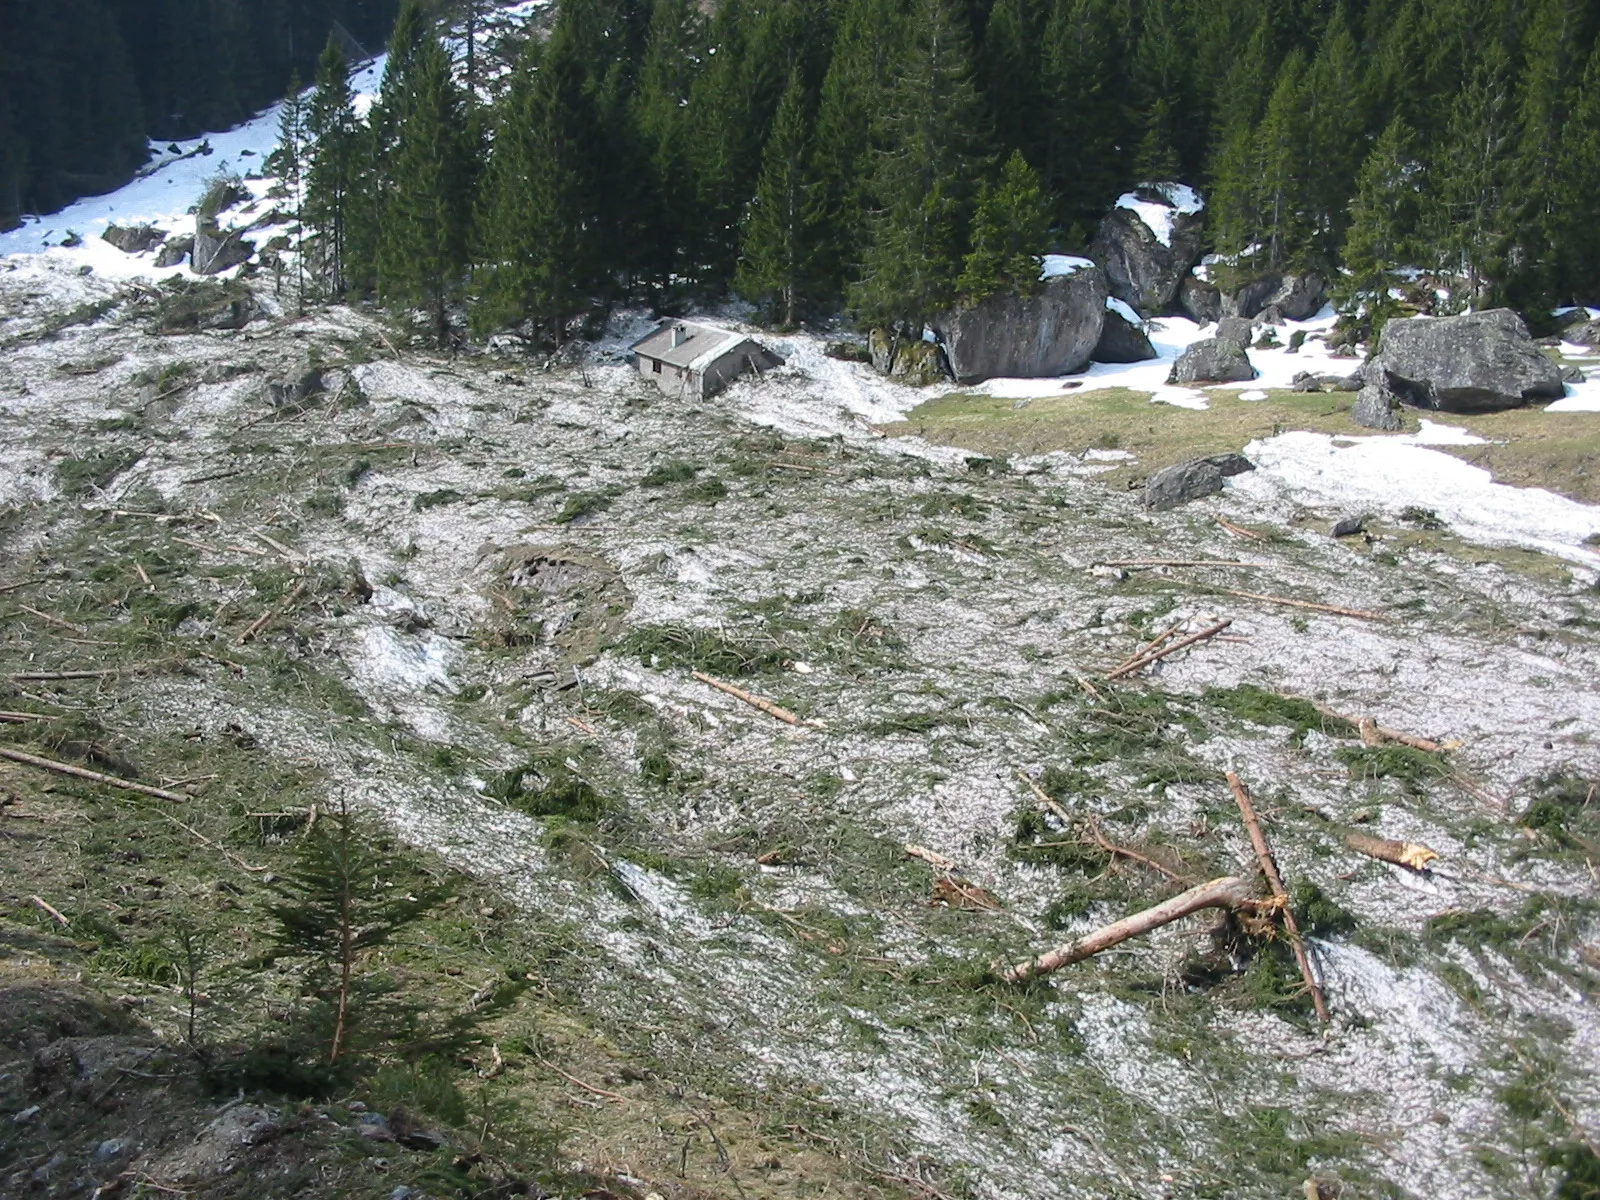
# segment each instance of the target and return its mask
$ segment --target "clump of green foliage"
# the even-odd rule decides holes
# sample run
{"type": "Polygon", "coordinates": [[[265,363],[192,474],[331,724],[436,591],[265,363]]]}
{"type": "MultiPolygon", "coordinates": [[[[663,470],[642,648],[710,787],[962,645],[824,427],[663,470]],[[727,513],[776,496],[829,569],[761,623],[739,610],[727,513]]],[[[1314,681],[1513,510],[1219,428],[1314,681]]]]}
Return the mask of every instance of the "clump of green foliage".
{"type": "Polygon", "coordinates": [[[655,465],[641,480],[640,487],[658,488],[677,483],[684,483],[693,480],[700,470],[699,466],[676,460],[673,460],[655,465]]]}
{"type": "Polygon", "coordinates": [[[1532,798],[1518,821],[1522,827],[1536,832],[1542,840],[1561,850],[1578,851],[1591,855],[1600,853],[1600,785],[1575,775],[1550,774],[1536,781],[1532,788],[1532,798]]]}
{"type": "Polygon", "coordinates": [[[1203,696],[1206,702],[1237,718],[1266,727],[1287,727],[1291,730],[1290,741],[1292,745],[1302,745],[1308,732],[1315,731],[1334,737],[1354,737],[1358,731],[1353,724],[1340,718],[1327,716],[1306,700],[1284,696],[1250,684],[1242,684],[1232,688],[1207,688],[1203,696]]]}
{"type": "Polygon", "coordinates": [[[110,450],[94,450],[62,459],[56,466],[54,474],[57,486],[66,498],[78,499],[102,489],[118,475],[138,461],[140,454],[132,449],[114,449],[110,450]]]}
{"type": "Polygon", "coordinates": [[[714,631],[679,625],[643,626],[630,633],[619,645],[623,653],[637,657],[642,664],[663,669],[697,670],[715,676],[746,676],[777,669],[786,663],[803,656],[798,649],[770,639],[758,642],[732,639],[714,631]]]}
{"type": "Polygon", "coordinates": [[[1384,745],[1343,748],[1335,756],[1348,767],[1352,778],[1371,780],[1394,778],[1410,794],[1422,794],[1428,784],[1451,775],[1451,768],[1441,754],[1421,750],[1400,744],[1390,743],[1384,745]]]}
{"type": "Polygon", "coordinates": [[[553,520],[558,525],[565,525],[606,510],[612,505],[612,499],[602,493],[585,492],[571,495],[553,520]]]}
{"type": "Polygon", "coordinates": [[[589,824],[597,821],[607,812],[607,799],[582,775],[573,757],[560,748],[554,748],[502,773],[492,780],[486,790],[487,794],[533,816],[563,818],[571,821],[589,824]]]}

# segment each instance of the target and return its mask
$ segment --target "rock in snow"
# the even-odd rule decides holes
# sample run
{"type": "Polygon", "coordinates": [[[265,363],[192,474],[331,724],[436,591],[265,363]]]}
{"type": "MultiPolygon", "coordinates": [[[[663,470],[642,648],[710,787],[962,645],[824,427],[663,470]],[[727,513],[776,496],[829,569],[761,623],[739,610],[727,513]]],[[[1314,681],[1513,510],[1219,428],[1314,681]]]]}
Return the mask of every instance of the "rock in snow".
{"type": "Polygon", "coordinates": [[[1249,282],[1235,291],[1221,296],[1223,314],[1253,319],[1270,308],[1276,318],[1299,321],[1311,319],[1320,311],[1326,299],[1326,281],[1316,273],[1299,274],[1274,272],[1249,282]]]}
{"type": "Polygon", "coordinates": [[[1185,462],[1157,472],[1146,481],[1142,501],[1145,507],[1157,511],[1166,510],[1222,490],[1224,478],[1256,469],[1253,464],[1241,454],[1222,454],[1185,462]]]}
{"type": "Polygon", "coordinates": [[[215,230],[197,229],[191,253],[193,270],[200,275],[214,275],[246,262],[255,254],[254,244],[244,238],[240,231],[223,232],[215,230]]]}
{"type": "Polygon", "coordinates": [[[1187,385],[1211,383],[1252,381],[1258,375],[1240,341],[1220,335],[1215,337],[1195,342],[1186,348],[1174,364],[1167,379],[1168,385],[1187,385]]]}
{"type": "Polygon", "coordinates": [[[997,377],[1044,378],[1072,373],[1085,366],[1099,341],[1105,321],[1106,282],[1101,270],[1091,264],[1046,280],[1038,293],[1027,297],[1001,292],[975,305],[945,314],[932,322],[956,380],[966,385],[997,377]]]}
{"type": "Polygon", "coordinates": [[[1097,345],[1092,356],[1094,361],[1104,363],[1130,363],[1151,360],[1158,356],[1137,313],[1122,300],[1110,296],[1106,302],[1105,322],[1097,345]]]}
{"type": "Polygon", "coordinates": [[[1214,285],[1190,274],[1181,281],[1176,300],[1177,307],[1185,315],[1201,326],[1218,320],[1222,314],[1222,298],[1219,289],[1214,285]]]}
{"type": "Polygon", "coordinates": [[[1560,399],[1566,394],[1559,367],[1533,342],[1523,321],[1512,310],[1502,308],[1443,318],[1415,318],[1390,321],[1383,329],[1377,349],[1365,367],[1366,388],[1385,390],[1410,407],[1462,413],[1495,411],[1522,406],[1534,401],[1560,399]]]}
{"type": "Polygon", "coordinates": [[[879,373],[911,386],[925,386],[939,381],[948,375],[944,358],[939,345],[926,340],[901,338],[884,329],[879,328],[871,331],[869,338],[869,351],[872,364],[879,373]]]}
{"type": "Polygon", "coordinates": [[[108,226],[102,235],[103,240],[125,253],[134,254],[145,253],[159,245],[166,239],[166,233],[149,224],[141,224],[130,226],[120,226],[113,224],[108,226]]]}
{"type": "Polygon", "coordinates": [[[1146,316],[1162,314],[1172,306],[1184,281],[1200,258],[1204,203],[1193,189],[1177,183],[1156,183],[1144,185],[1121,197],[1110,214],[1102,221],[1088,255],[1105,271],[1109,292],[1146,316]]]}

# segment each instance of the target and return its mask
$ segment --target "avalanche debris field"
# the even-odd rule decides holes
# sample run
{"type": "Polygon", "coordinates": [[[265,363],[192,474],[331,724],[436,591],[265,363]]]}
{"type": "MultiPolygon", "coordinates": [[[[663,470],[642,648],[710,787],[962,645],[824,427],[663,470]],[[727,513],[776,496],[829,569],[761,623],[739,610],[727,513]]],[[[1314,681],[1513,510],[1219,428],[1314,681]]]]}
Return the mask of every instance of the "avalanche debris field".
{"type": "MultiPolygon", "coordinates": [[[[161,1038],[179,1036],[170,982],[140,957],[177,909],[208,908],[246,954],[263,870],[281,860],[306,812],[347,803],[371,815],[469,894],[394,962],[448,1008],[515,967],[536,983],[496,1024],[496,1076],[569,1175],[667,1195],[1116,1196],[1543,1197],[1595,1177],[1600,1113],[1600,796],[1600,592],[1582,564],[1466,540],[1422,510],[1335,541],[1329,513],[1239,490],[1154,515],[1090,452],[1006,459],[885,433],[841,409],[841,394],[890,387],[802,339],[778,339],[790,366],[702,404],[663,397],[620,360],[636,322],[577,362],[542,370],[506,357],[435,357],[361,312],[264,313],[238,331],[207,329],[234,298],[218,287],[123,288],[30,264],[0,278],[0,746],[183,792],[180,805],[0,761],[0,930],[8,980],[75,980],[126,1000],[161,1038]],[[1333,1020],[1321,1026],[1286,945],[1195,916],[1022,987],[997,982],[991,971],[1222,874],[1255,878],[1257,862],[1223,773],[1250,785],[1325,990],[1333,1020]],[[1424,872],[1351,851],[1351,831],[1430,846],[1442,858],[1424,872]],[[1228,630],[1112,682],[1105,675],[1163,633],[1174,641],[1227,619],[1228,630]],[[701,681],[697,672],[782,707],[794,724],[701,681]],[[1383,740],[1363,718],[1444,749],[1383,740]]],[[[387,1195],[406,1168],[351,1152],[341,1195],[387,1195]]],[[[16,1066],[0,1073],[4,1112],[34,1103],[16,1066]]],[[[151,1154],[138,1178],[172,1188],[183,1164],[151,1154]]],[[[270,1003],[271,980],[240,985],[240,1008],[270,1003]]]]}

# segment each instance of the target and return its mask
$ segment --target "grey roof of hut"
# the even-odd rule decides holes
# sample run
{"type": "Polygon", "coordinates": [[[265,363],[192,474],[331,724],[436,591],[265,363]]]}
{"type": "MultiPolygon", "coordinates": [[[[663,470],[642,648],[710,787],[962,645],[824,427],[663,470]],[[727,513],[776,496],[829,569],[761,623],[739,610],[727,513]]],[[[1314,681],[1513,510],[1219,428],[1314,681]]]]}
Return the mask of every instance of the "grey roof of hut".
{"type": "Polygon", "coordinates": [[[730,331],[683,321],[667,321],[656,330],[633,345],[634,352],[645,357],[657,360],[669,365],[689,369],[702,369],[720,353],[746,340],[740,335],[730,331]],[[675,345],[673,341],[674,330],[683,330],[683,340],[675,345]]]}

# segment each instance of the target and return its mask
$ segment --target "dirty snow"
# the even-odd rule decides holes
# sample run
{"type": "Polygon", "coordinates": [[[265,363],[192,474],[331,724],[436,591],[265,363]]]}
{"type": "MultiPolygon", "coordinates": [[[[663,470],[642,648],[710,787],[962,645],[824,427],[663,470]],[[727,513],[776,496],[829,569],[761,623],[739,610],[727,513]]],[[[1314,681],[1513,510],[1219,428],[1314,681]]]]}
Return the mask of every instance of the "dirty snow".
{"type": "Polygon", "coordinates": [[[1180,214],[1191,215],[1203,211],[1204,203],[1198,193],[1187,185],[1168,182],[1141,185],[1147,189],[1155,190],[1166,197],[1167,203],[1143,199],[1135,192],[1125,193],[1117,199],[1116,207],[1132,211],[1138,215],[1162,245],[1170,247],[1176,216],[1180,214]]]}
{"type": "Polygon", "coordinates": [[[1080,257],[1058,254],[1042,255],[1040,280],[1045,281],[1056,278],[1070,277],[1078,271],[1094,266],[1090,260],[1080,257]]]}

